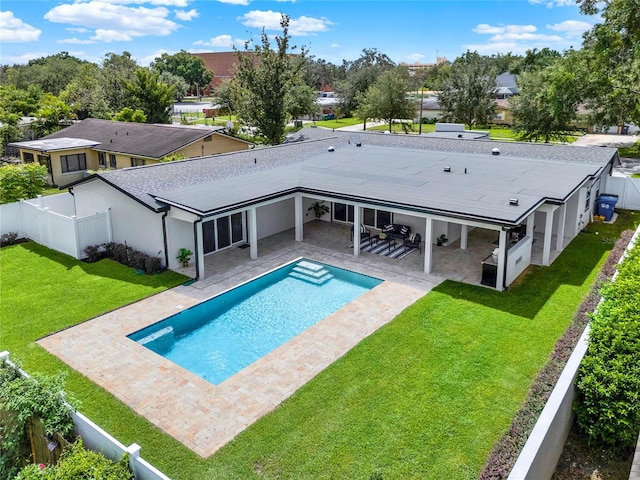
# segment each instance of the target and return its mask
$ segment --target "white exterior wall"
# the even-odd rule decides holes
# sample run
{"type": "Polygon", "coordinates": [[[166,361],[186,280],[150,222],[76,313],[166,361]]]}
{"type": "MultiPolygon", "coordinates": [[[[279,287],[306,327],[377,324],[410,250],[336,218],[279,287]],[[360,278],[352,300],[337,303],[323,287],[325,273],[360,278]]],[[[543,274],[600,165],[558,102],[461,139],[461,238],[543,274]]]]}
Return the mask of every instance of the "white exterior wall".
{"type": "Polygon", "coordinates": [[[76,204],[77,216],[84,216],[103,211],[110,207],[113,242],[124,243],[131,247],[154,256],[160,254],[164,261],[164,244],[162,224],[162,213],[156,213],[99,180],[77,185],[73,189],[76,204]]]}
{"type": "MultiPolygon", "coordinates": [[[[259,239],[267,237],[285,230],[294,228],[295,220],[294,210],[295,212],[294,198],[290,198],[285,200],[256,208],[257,218],[257,238],[259,239]]],[[[308,212],[312,214],[313,212],[308,212]]]]}
{"type": "MultiPolygon", "coordinates": [[[[173,269],[183,267],[177,258],[180,248],[186,248],[196,253],[193,221],[197,220],[195,217],[191,223],[186,221],[174,218],[169,215],[166,219],[167,239],[168,261],[168,267],[173,269]]],[[[195,260],[195,256],[192,256],[191,262],[195,260]]]]}
{"type": "Polygon", "coordinates": [[[507,267],[505,283],[508,286],[530,265],[533,239],[529,237],[526,237],[508,251],[507,260],[507,267]]]}

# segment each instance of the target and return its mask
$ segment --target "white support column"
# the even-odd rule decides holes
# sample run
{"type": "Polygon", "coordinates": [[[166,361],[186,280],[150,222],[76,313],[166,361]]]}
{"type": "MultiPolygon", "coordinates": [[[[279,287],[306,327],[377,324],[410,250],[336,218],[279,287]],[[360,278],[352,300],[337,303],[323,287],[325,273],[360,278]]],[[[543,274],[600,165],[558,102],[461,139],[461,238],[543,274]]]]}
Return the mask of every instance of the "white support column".
{"type": "Polygon", "coordinates": [[[303,240],[304,232],[304,217],[302,209],[302,194],[297,194],[294,201],[295,209],[294,217],[295,229],[295,241],[299,242],[303,240]]]}
{"type": "Polygon", "coordinates": [[[248,232],[250,248],[250,259],[258,259],[257,238],[257,216],[255,207],[251,207],[248,211],[248,232]]]}
{"type": "Polygon", "coordinates": [[[360,231],[361,219],[360,221],[361,214],[360,209],[361,211],[360,205],[356,204],[354,207],[354,213],[353,236],[353,252],[354,256],[359,256],[360,252],[360,231]]]}
{"type": "Polygon", "coordinates": [[[560,208],[559,213],[558,223],[556,235],[556,245],[555,249],[559,252],[563,251],[564,245],[564,234],[566,218],[566,204],[562,204],[560,208]]]}
{"type": "Polygon", "coordinates": [[[546,266],[550,265],[550,253],[552,237],[553,216],[554,210],[547,210],[545,213],[545,226],[544,235],[543,254],[542,265],[546,266]]]}
{"type": "Polygon", "coordinates": [[[432,241],[433,233],[433,219],[429,215],[426,219],[426,223],[424,235],[425,248],[424,251],[424,271],[429,274],[432,272],[433,264],[432,254],[433,250],[433,245],[432,241]]]}
{"type": "Polygon", "coordinates": [[[527,218],[526,223],[526,236],[533,238],[534,234],[535,224],[535,212],[534,212],[527,218]]]}
{"type": "Polygon", "coordinates": [[[468,227],[466,224],[462,224],[461,227],[460,248],[460,249],[465,250],[467,249],[468,235],[468,227]]]}
{"type": "Polygon", "coordinates": [[[500,230],[499,237],[499,248],[497,269],[496,282],[496,289],[500,291],[504,290],[505,272],[506,259],[507,249],[507,232],[504,230],[500,230]]]}
{"type": "Polygon", "coordinates": [[[204,279],[205,277],[205,265],[204,248],[203,235],[202,222],[198,222],[196,225],[196,236],[195,240],[197,248],[198,255],[196,261],[198,264],[197,273],[198,271],[198,276],[197,280],[204,279]]]}

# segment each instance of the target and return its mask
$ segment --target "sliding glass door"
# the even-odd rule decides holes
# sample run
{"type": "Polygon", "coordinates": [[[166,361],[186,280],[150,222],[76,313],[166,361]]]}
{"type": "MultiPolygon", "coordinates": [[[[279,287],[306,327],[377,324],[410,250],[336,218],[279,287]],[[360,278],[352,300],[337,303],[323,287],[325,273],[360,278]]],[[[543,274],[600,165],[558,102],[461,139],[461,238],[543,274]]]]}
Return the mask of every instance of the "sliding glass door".
{"type": "Polygon", "coordinates": [[[203,222],[202,226],[204,253],[207,254],[227,248],[237,243],[243,242],[245,237],[244,232],[244,224],[243,219],[244,217],[242,213],[238,213],[228,216],[220,217],[214,220],[203,222]]]}

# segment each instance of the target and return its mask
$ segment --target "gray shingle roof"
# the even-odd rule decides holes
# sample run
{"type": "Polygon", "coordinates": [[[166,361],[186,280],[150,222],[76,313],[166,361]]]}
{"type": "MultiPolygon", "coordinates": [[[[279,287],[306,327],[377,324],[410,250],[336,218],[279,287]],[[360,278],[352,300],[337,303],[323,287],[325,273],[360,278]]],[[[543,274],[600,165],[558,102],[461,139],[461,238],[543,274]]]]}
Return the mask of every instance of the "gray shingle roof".
{"type": "Polygon", "coordinates": [[[612,148],[584,147],[497,142],[480,140],[446,139],[373,133],[333,132],[321,129],[306,128],[299,132],[302,142],[290,137],[288,144],[208,157],[113,171],[102,174],[102,178],[152,208],[168,203],[206,214],[212,214],[282,192],[297,190],[373,202],[382,205],[403,207],[423,211],[510,223],[520,222],[529,211],[545,201],[563,201],[587,178],[597,174],[617,156],[617,150],[612,148]],[[509,206],[509,198],[519,198],[519,206],[509,206]],[[491,155],[493,148],[500,148],[501,155],[491,155]],[[451,172],[444,172],[444,166],[451,166],[451,172]]]}
{"type": "Polygon", "coordinates": [[[223,127],[209,127],[205,128],[183,127],[168,125],[135,123],[131,122],[116,122],[90,118],[74,124],[64,129],[42,138],[42,140],[62,138],[69,138],[90,140],[99,143],[96,149],[155,159],[160,159],[214,132],[223,130],[223,127]]]}

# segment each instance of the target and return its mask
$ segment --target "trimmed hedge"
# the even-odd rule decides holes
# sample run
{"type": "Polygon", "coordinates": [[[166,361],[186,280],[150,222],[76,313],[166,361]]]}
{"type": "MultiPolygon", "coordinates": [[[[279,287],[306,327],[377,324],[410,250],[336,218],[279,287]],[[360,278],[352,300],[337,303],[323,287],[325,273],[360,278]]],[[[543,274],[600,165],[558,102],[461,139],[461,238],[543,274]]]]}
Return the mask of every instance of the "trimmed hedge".
{"type": "Polygon", "coordinates": [[[604,283],[614,275],[617,265],[633,235],[633,231],[625,231],[620,236],[601,269],[590,292],[581,304],[571,324],[556,344],[547,363],[534,381],[523,405],[517,413],[508,429],[500,439],[495,444],[480,475],[479,480],[499,480],[507,478],[513,467],[536,422],[560,376],[562,371],[589,321],[589,316],[596,308],[600,300],[599,290],[604,283]]]}
{"type": "Polygon", "coordinates": [[[605,445],[614,448],[631,448],[635,445],[640,429],[640,246],[636,245],[620,265],[616,279],[602,288],[601,293],[603,301],[592,316],[588,350],[579,369],[577,380],[578,397],[575,408],[579,428],[584,431],[590,444],[605,445]]]}

